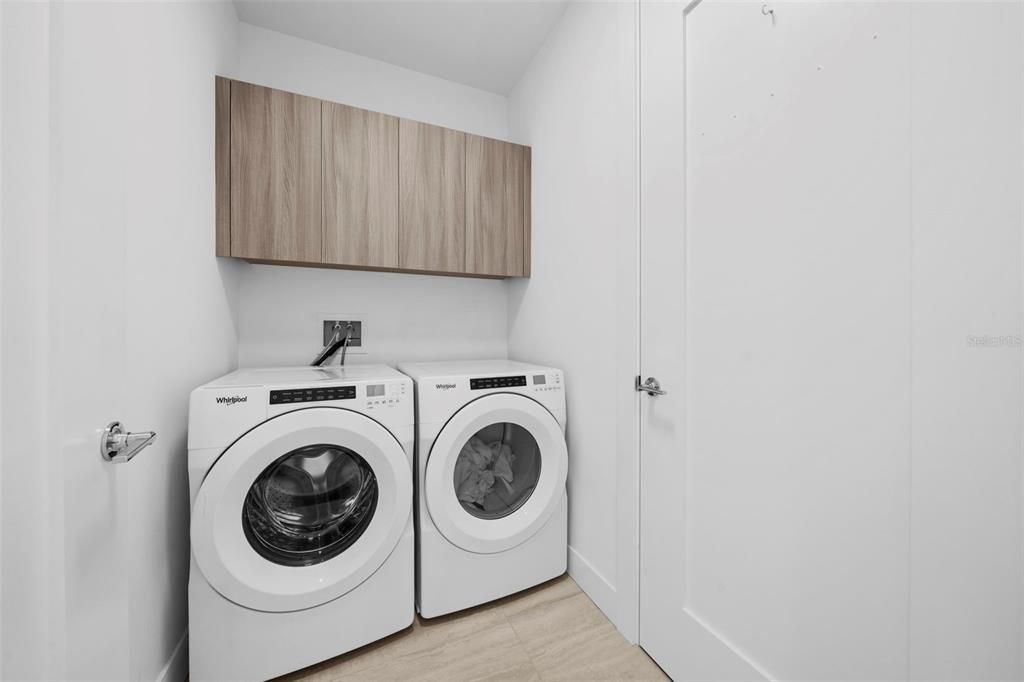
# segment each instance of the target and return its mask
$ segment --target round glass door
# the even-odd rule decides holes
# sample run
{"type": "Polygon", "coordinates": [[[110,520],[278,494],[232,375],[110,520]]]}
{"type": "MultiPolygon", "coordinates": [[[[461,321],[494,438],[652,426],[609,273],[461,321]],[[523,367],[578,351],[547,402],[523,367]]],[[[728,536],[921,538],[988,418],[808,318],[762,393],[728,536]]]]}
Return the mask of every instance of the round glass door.
{"type": "Polygon", "coordinates": [[[494,393],[477,399],[463,406],[445,425],[432,443],[425,465],[422,493],[432,522],[446,539],[464,550],[485,554],[505,551],[522,543],[535,534],[564,503],[568,456],[563,430],[556,417],[537,401],[519,394],[494,393]]]}
{"type": "Polygon", "coordinates": [[[249,490],[242,511],[242,523],[245,536],[254,550],[269,561],[285,566],[308,566],[324,562],[341,554],[359,538],[370,524],[377,506],[378,490],[377,479],[367,461],[348,448],[327,444],[316,444],[294,450],[280,457],[263,470],[249,490]]]}
{"type": "Polygon", "coordinates": [[[518,424],[505,421],[488,425],[471,436],[462,447],[454,467],[453,482],[457,498],[466,511],[477,518],[490,520],[502,518],[520,509],[533,493],[541,476],[542,462],[540,450],[536,440],[530,432],[518,424]]]}
{"type": "Polygon", "coordinates": [[[320,605],[347,593],[371,576],[389,557],[402,538],[410,536],[413,492],[409,455],[393,434],[369,417],[346,409],[319,407],[288,412],[261,423],[234,442],[211,464],[193,501],[191,524],[192,554],[202,574],[213,589],[232,602],[251,609],[270,612],[298,611],[320,605]]]}

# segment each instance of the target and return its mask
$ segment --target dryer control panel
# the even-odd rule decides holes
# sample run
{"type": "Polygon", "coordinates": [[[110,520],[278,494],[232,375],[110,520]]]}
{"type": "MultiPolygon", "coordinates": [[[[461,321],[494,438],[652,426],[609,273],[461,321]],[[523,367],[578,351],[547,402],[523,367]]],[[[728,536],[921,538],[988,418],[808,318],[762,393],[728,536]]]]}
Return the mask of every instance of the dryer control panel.
{"type": "MultiPolygon", "coordinates": [[[[471,391],[510,388],[525,388],[532,392],[561,391],[561,373],[554,372],[549,374],[545,373],[537,373],[529,375],[497,376],[490,377],[470,378],[469,382],[471,391]]],[[[439,389],[447,387],[455,388],[455,384],[442,384],[435,385],[439,389]]]]}

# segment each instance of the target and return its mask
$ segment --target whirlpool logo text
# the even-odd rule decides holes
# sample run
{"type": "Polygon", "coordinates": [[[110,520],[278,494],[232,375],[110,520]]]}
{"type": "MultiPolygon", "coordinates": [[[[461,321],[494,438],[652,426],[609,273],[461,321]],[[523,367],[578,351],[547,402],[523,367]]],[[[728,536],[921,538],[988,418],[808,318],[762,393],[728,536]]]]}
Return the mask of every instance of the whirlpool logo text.
{"type": "Polygon", "coordinates": [[[456,388],[456,384],[452,383],[439,383],[434,386],[440,390],[450,390],[456,388]]]}
{"type": "Polygon", "coordinates": [[[248,396],[224,396],[220,397],[216,397],[217,404],[232,405],[239,403],[243,403],[247,402],[248,396]]]}

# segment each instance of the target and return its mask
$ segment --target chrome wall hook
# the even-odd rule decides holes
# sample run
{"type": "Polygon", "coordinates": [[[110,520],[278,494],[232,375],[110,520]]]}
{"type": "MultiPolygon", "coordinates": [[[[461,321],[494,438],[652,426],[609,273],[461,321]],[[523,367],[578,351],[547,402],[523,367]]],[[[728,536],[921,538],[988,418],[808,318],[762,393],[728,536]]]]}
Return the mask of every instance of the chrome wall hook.
{"type": "Polygon", "coordinates": [[[763,4],[761,10],[762,15],[770,17],[772,25],[775,26],[775,11],[772,7],[771,9],[767,4],[763,4]]]}

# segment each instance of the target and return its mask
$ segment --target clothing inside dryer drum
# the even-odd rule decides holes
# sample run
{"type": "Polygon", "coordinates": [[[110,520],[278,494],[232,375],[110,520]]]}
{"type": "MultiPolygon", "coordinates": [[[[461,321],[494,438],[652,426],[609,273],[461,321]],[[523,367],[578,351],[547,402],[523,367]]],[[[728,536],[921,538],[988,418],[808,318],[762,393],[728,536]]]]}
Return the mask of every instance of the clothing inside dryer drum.
{"type": "Polygon", "coordinates": [[[456,494],[464,509],[475,517],[490,520],[505,517],[520,508],[531,496],[539,480],[542,464],[540,451],[536,441],[529,431],[517,424],[504,422],[489,425],[476,433],[463,445],[454,468],[454,485],[456,494]]]}
{"type": "Polygon", "coordinates": [[[353,451],[337,445],[317,444],[294,450],[277,459],[260,474],[247,493],[242,513],[242,521],[245,535],[252,547],[263,557],[275,563],[287,566],[308,566],[326,561],[341,554],[359,538],[369,525],[377,506],[378,488],[375,475],[365,460],[353,451]]]}

